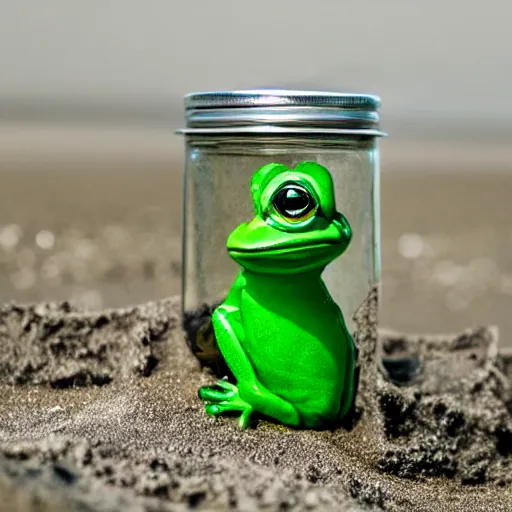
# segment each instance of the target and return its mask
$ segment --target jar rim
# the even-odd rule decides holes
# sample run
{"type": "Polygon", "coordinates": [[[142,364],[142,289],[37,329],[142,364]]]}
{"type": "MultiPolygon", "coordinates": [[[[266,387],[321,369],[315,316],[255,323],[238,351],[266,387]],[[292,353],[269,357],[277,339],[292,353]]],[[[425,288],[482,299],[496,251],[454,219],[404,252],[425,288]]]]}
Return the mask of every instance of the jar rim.
{"type": "Polygon", "coordinates": [[[195,92],[189,93],[184,97],[185,109],[211,108],[270,107],[285,106],[334,107],[348,109],[379,110],[381,102],[379,97],[371,94],[348,93],[321,91],[295,90],[279,89],[254,89],[251,90],[215,91],[195,92]]]}
{"type": "Polygon", "coordinates": [[[294,133],[298,131],[311,130],[328,133],[371,132],[375,136],[385,135],[379,130],[380,124],[379,112],[380,98],[375,95],[333,92],[274,89],[256,89],[254,90],[216,91],[188,93],[184,99],[186,128],[177,132],[185,134],[212,132],[214,129],[217,133],[264,132],[294,133]]]}

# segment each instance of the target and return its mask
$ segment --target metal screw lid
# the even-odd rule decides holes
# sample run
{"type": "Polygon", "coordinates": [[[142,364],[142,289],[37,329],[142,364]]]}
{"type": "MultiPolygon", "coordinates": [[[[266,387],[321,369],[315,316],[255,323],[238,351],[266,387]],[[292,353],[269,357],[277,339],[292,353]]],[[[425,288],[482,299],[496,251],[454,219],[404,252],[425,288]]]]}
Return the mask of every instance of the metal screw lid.
{"type": "Polygon", "coordinates": [[[379,130],[379,115],[380,99],[374,95],[327,92],[264,89],[260,90],[197,92],[184,96],[186,128],[178,133],[191,134],[231,134],[238,133],[281,134],[285,133],[296,134],[347,134],[377,136],[385,135],[379,130]]]}

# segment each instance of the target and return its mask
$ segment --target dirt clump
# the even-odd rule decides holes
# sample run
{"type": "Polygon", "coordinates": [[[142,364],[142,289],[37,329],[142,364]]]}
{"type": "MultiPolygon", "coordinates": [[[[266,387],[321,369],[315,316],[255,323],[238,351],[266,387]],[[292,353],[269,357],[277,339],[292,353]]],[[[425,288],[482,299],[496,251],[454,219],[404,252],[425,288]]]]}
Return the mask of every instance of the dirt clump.
{"type": "Polygon", "coordinates": [[[22,306],[15,304],[0,305],[0,382],[13,385],[33,384],[48,384],[55,388],[106,384],[117,378],[127,378],[134,375],[149,376],[162,356],[163,343],[169,330],[176,327],[178,320],[172,301],[165,300],[136,308],[121,310],[113,310],[97,313],[85,313],[75,310],[69,303],[22,306]]]}

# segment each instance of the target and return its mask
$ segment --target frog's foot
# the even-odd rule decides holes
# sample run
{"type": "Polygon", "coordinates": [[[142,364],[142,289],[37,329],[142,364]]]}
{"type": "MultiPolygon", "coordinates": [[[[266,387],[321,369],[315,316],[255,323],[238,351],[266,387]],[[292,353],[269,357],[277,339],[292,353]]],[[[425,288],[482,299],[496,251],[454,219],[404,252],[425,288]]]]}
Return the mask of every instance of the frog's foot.
{"type": "Polygon", "coordinates": [[[200,388],[198,393],[201,400],[206,401],[205,409],[208,414],[215,416],[225,413],[240,412],[239,423],[240,427],[245,428],[249,425],[251,416],[254,411],[253,407],[241,398],[238,389],[235,385],[223,380],[217,382],[216,386],[205,386],[200,388]]]}

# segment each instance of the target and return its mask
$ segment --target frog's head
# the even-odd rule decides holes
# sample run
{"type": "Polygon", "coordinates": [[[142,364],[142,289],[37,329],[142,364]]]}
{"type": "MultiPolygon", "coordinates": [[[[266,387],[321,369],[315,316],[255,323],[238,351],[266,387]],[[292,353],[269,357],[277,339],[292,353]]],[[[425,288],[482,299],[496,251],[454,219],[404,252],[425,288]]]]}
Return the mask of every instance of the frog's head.
{"type": "Polygon", "coordinates": [[[312,162],[302,162],[294,169],[289,169],[284,165],[275,163],[264,166],[255,173],[251,182],[251,189],[256,215],[252,221],[239,225],[228,238],[227,247],[230,256],[243,267],[254,272],[272,274],[295,274],[321,269],[345,251],[350,242],[352,234],[350,226],[346,218],[336,210],[334,190],[332,178],[328,170],[319,164],[312,162]]]}

